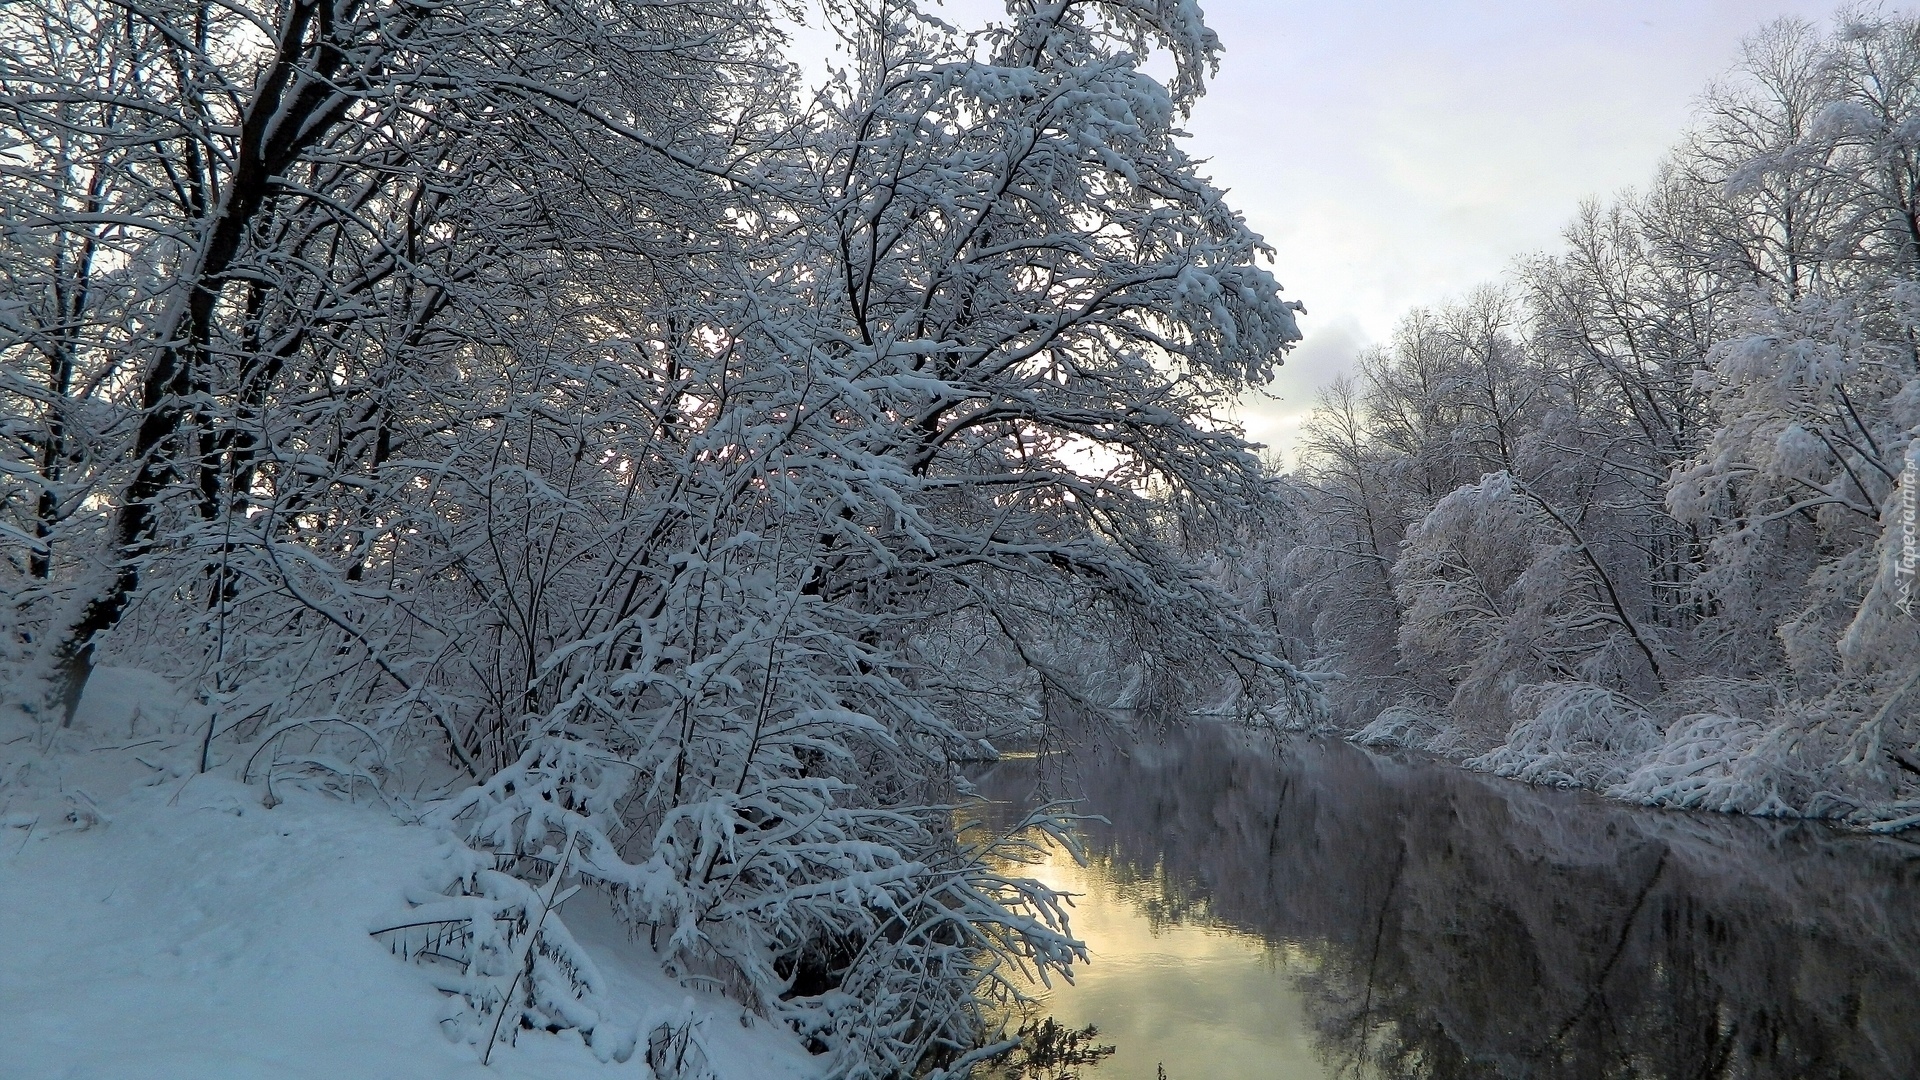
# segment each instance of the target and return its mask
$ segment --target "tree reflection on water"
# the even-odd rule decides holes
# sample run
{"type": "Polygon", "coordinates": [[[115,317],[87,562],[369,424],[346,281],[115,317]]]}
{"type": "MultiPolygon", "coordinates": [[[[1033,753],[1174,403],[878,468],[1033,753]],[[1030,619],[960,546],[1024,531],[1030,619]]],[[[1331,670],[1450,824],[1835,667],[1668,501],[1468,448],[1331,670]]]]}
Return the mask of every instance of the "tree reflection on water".
{"type": "Polygon", "coordinates": [[[1152,918],[1177,924],[1198,919],[1265,940],[1275,961],[1275,992],[1301,994],[1317,1051],[1330,1075],[1411,1077],[1914,1078],[1920,1066],[1920,846],[1837,833],[1820,825],[1641,810],[1580,793],[1524,787],[1425,762],[1381,758],[1339,743],[1284,743],[1203,724],[1149,743],[1001,763],[978,781],[983,795],[1015,804],[1058,798],[1083,799],[1076,811],[1110,818],[1081,826],[1097,872],[1152,918]]]}

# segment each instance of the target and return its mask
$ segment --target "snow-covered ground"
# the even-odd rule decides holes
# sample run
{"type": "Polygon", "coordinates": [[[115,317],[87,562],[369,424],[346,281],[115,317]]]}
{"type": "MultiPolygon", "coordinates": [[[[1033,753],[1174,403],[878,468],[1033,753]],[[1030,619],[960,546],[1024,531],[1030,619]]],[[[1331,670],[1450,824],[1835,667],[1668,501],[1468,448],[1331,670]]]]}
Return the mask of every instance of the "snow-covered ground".
{"type": "MultiPolygon", "coordinates": [[[[54,732],[16,717],[0,716],[0,1013],[0,1075],[10,1080],[300,1078],[366,1080],[484,1077],[540,1080],[649,1075],[641,1057],[603,1065],[575,1033],[524,1032],[483,1067],[476,1049],[440,1034],[447,1003],[421,968],[396,957],[368,931],[404,909],[402,893],[450,850],[448,837],[401,821],[383,805],[276,787],[277,806],[265,807],[262,786],[193,772],[200,746],[163,680],[110,668],[98,674],[73,728],[54,732]]],[[[632,1023],[690,1009],[719,1080],[805,1080],[821,1071],[793,1037],[714,995],[691,994],[660,976],[644,943],[634,944],[590,893],[565,905],[566,922],[602,970],[609,1003],[632,1023]]]]}

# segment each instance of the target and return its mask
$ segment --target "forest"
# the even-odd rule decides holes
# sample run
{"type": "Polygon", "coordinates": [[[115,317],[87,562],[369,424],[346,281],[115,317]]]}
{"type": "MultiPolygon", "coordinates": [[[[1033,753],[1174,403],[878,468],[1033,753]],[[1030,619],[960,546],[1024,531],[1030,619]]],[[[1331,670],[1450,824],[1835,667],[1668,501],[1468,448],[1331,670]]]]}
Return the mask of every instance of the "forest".
{"type": "Polygon", "coordinates": [[[905,2],[827,4],[846,63],[816,94],[779,58],[787,9],[755,0],[260,0],[226,3],[35,0],[0,11],[0,542],[7,694],[51,747],[102,666],[140,667],[186,687],[197,770],[273,784],[375,789],[470,845],[415,921],[433,940],[395,947],[456,955],[465,1034],[489,1053],[502,1028],[597,1029],[595,982],[550,906],[563,882],[602,889],[675,978],[722,992],[798,1032],[850,1079],[967,1064],[985,1027],[983,1002],[1009,974],[1084,958],[1053,894],[986,861],[1002,840],[953,834],[959,767],[1053,708],[1106,709],[1125,663],[1163,698],[1226,679],[1261,703],[1308,693],[1195,555],[1264,505],[1266,481],[1251,447],[1216,415],[1275,366],[1299,332],[1253,234],[1180,148],[1177,133],[1220,48],[1191,0],[1015,4],[1006,22],[966,34],[905,2]]]}
{"type": "Polygon", "coordinates": [[[817,86],[792,58],[799,8],[776,0],[16,0],[0,9],[0,712],[22,748],[0,760],[0,811],[43,802],[77,825],[98,818],[54,776],[77,754],[88,687],[132,669],[177,688],[159,780],[236,779],[270,810],[297,791],[373,800],[456,843],[381,941],[436,963],[451,1035],[485,1059],[523,1031],[573,1031],[605,1061],[641,1053],[659,1076],[703,1077],[687,1029],[622,1030],[558,907],[576,887],[601,895],[666,975],[794,1032],[836,1077],[959,1076],[1000,1052],[996,1005],[1088,958],[1058,893],[1018,872],[1019,860],[1069,822],[1049,808],[1009,831],[955,826],[970,767],[1012,749],[1205,715],[1425,752],[1537,784],[1591,787],[1628,801],[1900,829],[1920,823],[1920,625],[1913,613],[1920,417],[1920,19],[1866,15],[1762,30],[1647,188],[1580,207],[1560,246],[1458,302],[1414,312],[1317,405],[1297,467],[1282,470],[1234,419],[1301,338],[1302,306],[1272,276],[1273,252],[1186,149],[1184,130],[1223,48],[1194,0],[1009,0],[1005,18],[970,27],[917,0],[823,0],[839,58],[817,86]]]}
{"type": "Polygon", "coordinates": [[[1559,248],[1520,260],[1511,275],[1451,304],[1407,314],[1393,337],[1322,395],[1304,438],[1302,467],[1277,479],[1282,537],[1234,575],[1292,658],[1321,677],[1333,726],[1365,744],[1415,747],[1528,782],[1597,788],[1627,800],[1716,811],[1839,818],[1887,830],[1920,822],[1920,648],[1914,495],[1920,480],[1920,20],[1842,15],[1830,32],[1781,21],[1746,41],[1740,65],[1700,99],[1693,128],[1645,189],[1580,206],[1559,248]]]}

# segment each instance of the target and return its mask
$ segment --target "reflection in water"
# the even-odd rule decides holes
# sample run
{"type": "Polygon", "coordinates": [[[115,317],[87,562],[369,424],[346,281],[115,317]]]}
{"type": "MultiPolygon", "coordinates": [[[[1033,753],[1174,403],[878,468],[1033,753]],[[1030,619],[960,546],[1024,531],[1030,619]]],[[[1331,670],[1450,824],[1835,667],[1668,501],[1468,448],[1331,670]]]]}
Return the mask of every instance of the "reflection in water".
{"type": "Polygon", "coordinates": [[[1095,1024],[1120,1053],[1085,1072],[1090,1080],[1154,1075],[1159,1061],[1173,1080],[1318,1076],[1771,1078],[1920,1077],[1920,846],[1839,834],[1818,825],[1639,810],[1580,793],[1529,788],[1438,765],[1381,758],[1342,744],[1271,742],[1249,734],[1202,725],[1153,745],[1000,763],[978,781],[982,795],[1010,803],[1079,798],[1078,812],[1110,818],[1081,827],[1092,860],[1083,870],[1062,857],[1035,874],[1083,893],[1073,930],[1091,944],[1095,963],[1047,1003],[1065,1025],[1095,1024]]]}

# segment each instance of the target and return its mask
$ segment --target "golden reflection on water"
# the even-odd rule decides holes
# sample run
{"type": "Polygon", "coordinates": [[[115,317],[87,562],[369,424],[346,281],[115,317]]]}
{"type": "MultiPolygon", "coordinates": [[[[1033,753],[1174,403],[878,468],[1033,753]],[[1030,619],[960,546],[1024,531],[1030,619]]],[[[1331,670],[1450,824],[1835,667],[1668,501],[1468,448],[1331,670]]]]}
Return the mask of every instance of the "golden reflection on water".
{"type": "Polygon", "coordinates": [[[1371,1077],[1701,1080],[1916,1080],[1920,1042],[1920,846],[1845,835],[1814,825],[1647,811],[1572,792],[1528,788],[1429,763],[1380,757],[1342,744],[1271,744],[1252,735],[1196,725],[1159,739],[1047,759],[1005,761],[981,774],[970,815],[1008,829],[1027,807],[1050,803],[1074,814],[1094,861],[1083,869],[1064,853],[1006,870],[1079,894],[1070,929],[1093,953],[1074,984],[1045,992],[1044,1013],[1069,1031],[1093,1024],[1117,1054],[1079,1072],[1084,1080],[1152,1079],[1163,1062],[1169,1079],[1371,1077]]]}
{"type": "Polygon", "coordinates": [[[1124,883],[1115,879],[1111,864],[1095,855],[1084,868],[1057,847],[1047,861],[1017,870],[1052,887],[1075,895],[1071,931],[1088,945],[1092,963],[1076,968],[1074,983],[1034,989],[1043,1013],[1074,1029],[1096,1025],[1100,1042],[1117,1047],[1112,1057],[1078,1071],[1089,1080],[1154,1080],[1161,1065],[1170,1080],[1315,1080],[1330,1075],[1315,1055],[1300,996],[1292,987],[1292,971],[1309,960],[1296,946],[1270,947],[1259,939],[1187,914],[1176,921],[1158,914],[1170,908],[1160,877],[1124,883]]]}

